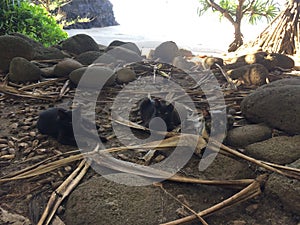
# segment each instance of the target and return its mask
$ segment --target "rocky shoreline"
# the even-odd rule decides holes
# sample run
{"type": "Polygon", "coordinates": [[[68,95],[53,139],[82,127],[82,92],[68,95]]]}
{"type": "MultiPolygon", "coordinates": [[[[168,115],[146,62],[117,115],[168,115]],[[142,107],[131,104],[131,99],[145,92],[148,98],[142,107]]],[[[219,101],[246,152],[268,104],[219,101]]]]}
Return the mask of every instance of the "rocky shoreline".
{"type": "MultiPolygon", "coordinates": [[[[207,85],[212,96],[215,89],[221,88],[226,105],[225,114],[231,112],[234,121],[233,126],[226,133],[224,144],[235,151],[237,155],[219,154],[211,165],[204,171],[198,171],[199,158],[203,157],[203,149],[195,154],[186,166],[180,170],[180,174],[198,179],[221,180],[258,179],[262,174],[267,177],[260,185],[261,194],[231,208],[205,218],[211,224],[287,224],[298,225],[300,221],[300,174],[300,73],[295,66],[294,60],[289,56],[275,53],[257,52],[230,58],[201,55],[195,55],[191,52],[180,48],[172,41],[163,42],[145,56],[137,45],[131,42],[114,41],[108,46],[101,45],[88,35],[80,34],[71,37],[55,46],[47,48],[20,34],[0,36],[0,70],[1,78],[0,99],[1,123],[0,128],[3,132],[0,137],[0,162],[3,166],[1,177],[8,175],[21,162],[55,155],[59,152],[74,150],[57,143],[55,139],[37,134],[36,125],[38,114],[44,109],[61,104],[72,105],[76,87],[95,89],[102,86],[96,118],[99,123],[99,132],[108,137],[107,148],[121,146],[113,131],[110,112],[113,108],[113,101],[121,90],[131,85],[136,85],[131,91],[137,98],[141,95],[139,91],[147,92],[149,86],[156,86],[157,90],[172,99],[180,99],[175,90],[167,90],[165,83],[153,82],[161,78],[179,83],[189,95],[196,106],[195,111],[187,110],[187,118],[181,126],[195,120],[194,114],[203,119],[206,127],[212,126],[206,119],[202,109],[209,110],[212,115],[220,109],[209,105],[209,99],[201,89],[201,85],[207,85]],[[211,80],[207,74],[211,74],[218,80],[218,87],[211,80]],[[50,87],[42,87],[48,82],[54,82],[50,87]],[[238,158],[238,154],[244,154],[246,158],[238,158]],[[194,77],[200,80],[195,82],[194,77]]],[[[197,212],[207,208],[233,195],[235,191],[219,187],[184,184],[180,185],[169,181],[161,183],[167,191],[158,187],[133,187],[113,183],[94,173],[90,172],[83,182],[74,191],[63,206],[64,210],[58,214],[66,224],[124,224],[125,220],[132,224],[162,224],[191,214],[188,210],[169,196],[166,191],[175,196],[184,195],[184,201],[197,212]]],[[[48,186],[47,191],[41,191],[43,198],[36,198],[35,188],[30,188],[30,182],[24,181],[24,185],[30,190],[23,199],[15,200],[19,206],[16,212],[32,219],[24,224],[37,223],[42,212],[33,207],[25,207],[34,203],[45,205],[49,196],[49,190],[54,191],[57,186],[76,166],[72,165],[57,172],[59,176],[53,176],[49,182],[45,181],[48,186]]],[[[113,156],[119,159],[140,164],[159,162],[167,158],[167,154],[159,150],[147,161],[143,152],[120,153],[113,156]]],[[[21,195],[15,191],[22,183],[0,183],[1,208],[12,212],[10,203],[12,195],[21,195]]],[[[137,123],[139,116],[131,113],[132,122],[137,123]]],[[[123,101],[130,102],[134,97],[126,96],[123,101]]],[[[125,111],[124,105],[118,105],[119,111],[125,111]]],[[[173,135],[181,133],[175,129],[173,135]]],[[[40,184],[46,177],[41,177],[40,184]]],[[[133,145],[135,140],[129,140],[133,145]]],[[[3,215],[0,220],[5,221],[3,215]]]]}

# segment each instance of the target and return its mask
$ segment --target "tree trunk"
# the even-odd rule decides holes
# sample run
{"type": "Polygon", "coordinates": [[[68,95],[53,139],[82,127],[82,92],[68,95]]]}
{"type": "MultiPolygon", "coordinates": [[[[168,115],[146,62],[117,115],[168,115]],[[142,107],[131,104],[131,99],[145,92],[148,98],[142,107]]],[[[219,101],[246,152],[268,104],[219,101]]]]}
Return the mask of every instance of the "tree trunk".
{"type": "Polygon", "coordinates": [[[285,10],[282,11],[254,41],[245,44],[237,51],[244,51],[245,49],[249,49],[269,52],[270,53],[278,53],[292,55],[300,55],[300,0],[289,0],[285,10]]]}
{"type": "Polygon", "coordinates": [[[243,36],[241,32],[241,24],[240,22],[236,22],[234,25],[235,32],[234,35],[234,40],[229,46],[228,52],[233,52],[237,50],[242,44],[243,46],[243,36]]]}

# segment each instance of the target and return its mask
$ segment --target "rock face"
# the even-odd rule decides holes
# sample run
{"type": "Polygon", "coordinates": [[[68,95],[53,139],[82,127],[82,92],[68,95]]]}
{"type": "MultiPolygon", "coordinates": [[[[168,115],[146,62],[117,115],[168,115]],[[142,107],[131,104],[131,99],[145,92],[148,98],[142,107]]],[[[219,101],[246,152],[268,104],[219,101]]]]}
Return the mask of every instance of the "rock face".
{"type": "Polygon", "coordinates": [[[250,124],[252,125],[247,125],[233,129],[229,131],[228,132],[226,140],[229,145],[237,147],[241,147],[246,146],[250,144],[268,139],[272,137],[272,129],[262,124],[250,124]]]}
{"type": "Polygon", "coordinates": [[[35,54],[35,51],[31,44],[22,38],[10,35],[3,35],[5,36],[0,36],[0,71],[8,71],[11,60],[15,57],[22,57],[28,60],[32,60],[35,54]]]}
{"type": "Polygon", "coordinates": [[[68,4],[67,4],[60,9],[66,13],[66,20],[71,21],[75,20],[79,18],[88,18],[92,20],[90,22],[82,23],[76,23],[64,28],[69,29],[86,29],[94,27],[102,27],[109,26],[118,25],[115,19],[113,11],[113,6],[109,0],[73,0],[68,4]]]}
{"type": "Polygon", "coordinates": [[[254,92],[246,97],[244,99],[241,104],[241,109],[246,119],[252,122],[256,123],[260,123],[264,122],[269,126],[286,132],[290,134],[300,134],[300,78],[293,78],[289,79],[285,79],[279,80],[263,86],[259,88],[254,92]]]}
{"type": "Polygon", "coordinates": [[[21,57],[14,57],[10,64],[9,73],[9,80],[13,81],[14,82],[19,82],[36,81],[40,79],[41,71],[38,67],[30,62],[26,59],[21,57]]]}
{"type": "Polygon", "coordinates": [[[62,42],[62,49],[67,51],[73,54],[78,55],[85,52],[90,51],[99,51],[99,47],[95,40],[91,37],[89,35],[83,34],[78,34],[76,35],[75,35],[62,42]]]}

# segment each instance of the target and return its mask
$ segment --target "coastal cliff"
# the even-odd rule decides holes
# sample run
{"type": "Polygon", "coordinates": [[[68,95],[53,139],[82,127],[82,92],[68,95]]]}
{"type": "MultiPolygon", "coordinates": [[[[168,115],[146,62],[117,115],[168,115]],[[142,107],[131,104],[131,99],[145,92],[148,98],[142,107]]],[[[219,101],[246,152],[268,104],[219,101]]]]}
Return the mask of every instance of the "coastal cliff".
{"type": "Polygon", "coordinates": [[[74,0],[62,7],[61,6],[61,10],[66,17],[66,21],[73,21],[80,18],[88,18],[91,20],[88,22],[78,22],[73,24],[63,28],[68,29],[86,29],[94,27],[104,27],[109,26],[118,25],[115,19],[113,11],[113,7],[112,3],[108,0],[74,0]]]}

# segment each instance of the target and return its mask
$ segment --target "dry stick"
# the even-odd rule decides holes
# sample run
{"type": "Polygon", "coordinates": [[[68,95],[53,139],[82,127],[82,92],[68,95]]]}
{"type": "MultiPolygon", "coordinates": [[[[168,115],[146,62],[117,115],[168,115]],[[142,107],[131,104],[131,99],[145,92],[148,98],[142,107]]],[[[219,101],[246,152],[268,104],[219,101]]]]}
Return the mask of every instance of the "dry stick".
{"type": "MultiPolygon", "coordinates": [[[[38,167],[39,166],[49,161],[59,157],[75,153],[77,153],[82,152],[79,150],[72,150],[74,151],[64,152],[66,153],[61,153],[59,154],[46,159],[33,165],[17,171],[6,175],[0,178],[0,184],[1,182],[4,178],[6,178],[13,177],[28,171],[38,167]]],[[[23,161],[24,162],[27,160],[23,161]]]]}
{"type": "MultiPolygon", "coordinates": [[[[209,208],[198,213],[196,214],[201,217],[202,217],[213,213],[217,211],[228,207],[239,202],[240,199],[242,198],[243,201],[254,197],[260,194],[261,193],[260,184],[265,178],[267,176],[261,175],[263,176],[258,177],[255,181],[242,190],[236,194],[225,200],[209,208]]],[[[195,219],[196,217],[195,215],[191,215],[177,220],[161,224],[159,225],[176,225],[188,222],[195,219]]]]}
{"type": "Polygon", "coordinates": [[[154,185],[160,187],[162,191],[163,191],[169,196],[184,207],[185,208],[195,215],[203,225],[208,225],[208,223],[191,208],[187,205],[174,196],[165,189],[161,183],[158,183],[154,185]]]}
{"type": "Polygon", "coordinates": [[[257,164],[257,165],[269,170],[280,174],[286,176],[298,179],[300,179],[300,176],[289,174],[285,172],[284,172],[266,164],[259,160],[257,160],[253,158],[243,154],[222,144],[215,140],[212,140],[212,143],[216,145],[215,147],[221,146],[221,149],[234,155],[249,161],[253,163],[257,164]]]}
{"type": "Polygon", "coordinates": [[[57,79],[49,80],[45,81],[29,85],[19,88],[19,90],[24,90],[22,91],[26,90],[39,87],[52,84],[60,81],[66,80],[66,78],[55,78],[57,79]]]}
{"type": "Polygon", "coordinates": [[[34,169],[26,171],[20,174],[13,177],[8,178],[4,178],[0,179],[0,184],[5,182],[17,180],[24,179],[39,175],[52,171],[62,166],[75,161],[82,159],[83,155],[81,154],[77,155],[71,156],[70,157],[61,159],[44,165],[40,165],[40,166],[34,169]]]}
{"type": "Polygon", "coordinates": [[[85,161],[87,160],[82,160],[80,164],[66,180],[53,192],[43,213],[38,223],[38,225],[48,225],[51,221],[57,209],[60,205],[61,203],[70,193],[77,185],[86,173],[89,167],[89,164],[85,161]]]}

